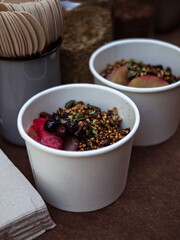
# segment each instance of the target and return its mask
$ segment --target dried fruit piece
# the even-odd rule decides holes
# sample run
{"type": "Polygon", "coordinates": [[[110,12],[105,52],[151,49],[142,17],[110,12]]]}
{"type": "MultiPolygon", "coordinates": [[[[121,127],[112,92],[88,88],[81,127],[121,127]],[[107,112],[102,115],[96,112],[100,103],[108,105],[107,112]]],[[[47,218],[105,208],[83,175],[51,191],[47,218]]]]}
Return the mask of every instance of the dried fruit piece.
{"type": "Polygon", "coordinates": [[[146,76],[137,77],[133,79],[129,82],[128,86],[133,87],[146,88],[157,87],[164,86],[168,85],[168,82],[158,77],[150,75],[146,75],[146,76]]]}
{"type": "Polygon", "coordinates": [[[128,69],[127,65],[125,65],[120,67],[119,67],[113,70],[106,78],[111,81],[115,83],[123,85],[127,85],[128,84],[128,80],[127,73],[128,69]]]}
{"type": "Polygon", "coordinates": [[[74,136],[68,136],[64,139],[63,146],[63,150],[73,151],[77,151],[78,145],[79,147],[79,142],[78,138],[72,137],[74,136]]]}

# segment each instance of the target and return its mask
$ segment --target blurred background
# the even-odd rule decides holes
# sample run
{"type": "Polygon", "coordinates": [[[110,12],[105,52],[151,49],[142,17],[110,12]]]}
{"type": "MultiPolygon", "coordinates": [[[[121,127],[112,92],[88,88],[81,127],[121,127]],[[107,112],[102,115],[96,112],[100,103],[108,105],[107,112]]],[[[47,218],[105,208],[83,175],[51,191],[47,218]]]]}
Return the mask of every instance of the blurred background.
{"type": "Polygon", "coordinates": [[[60,52],[62,83],[72,83],[85,82],[92,83],[93,79],[88,66],[90,56],[99,47],[113,40],[128,38],[153,38],[166,41],[174,44],[180,47],[180,0],[60,0],[63,9],[64,25],[64,29],[63,40],[60,52]]]}
{"type": "Polygon", "coordinates": [[[131,37],[149,37],[163,39],[170,42],[180,46],[180,0],[114,0],[113,9],[114,34],[114,39],[124,38],[131,37]]]}

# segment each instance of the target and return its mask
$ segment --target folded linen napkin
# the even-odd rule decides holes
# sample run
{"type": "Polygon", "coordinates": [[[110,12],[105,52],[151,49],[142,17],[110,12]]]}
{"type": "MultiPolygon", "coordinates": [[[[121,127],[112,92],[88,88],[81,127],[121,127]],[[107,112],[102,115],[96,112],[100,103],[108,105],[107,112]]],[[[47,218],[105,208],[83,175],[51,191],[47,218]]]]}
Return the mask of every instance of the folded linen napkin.
{"type": "Polygon", "coordinates": [[[43,233],[47,230],[55,227],[55,223],[52,221],[45,203],[39,194],[35,189],[19,170],[12,163],[3,152],[0,148],[0,240],[23,240],[30,240],[35,238],[43,233]]]}

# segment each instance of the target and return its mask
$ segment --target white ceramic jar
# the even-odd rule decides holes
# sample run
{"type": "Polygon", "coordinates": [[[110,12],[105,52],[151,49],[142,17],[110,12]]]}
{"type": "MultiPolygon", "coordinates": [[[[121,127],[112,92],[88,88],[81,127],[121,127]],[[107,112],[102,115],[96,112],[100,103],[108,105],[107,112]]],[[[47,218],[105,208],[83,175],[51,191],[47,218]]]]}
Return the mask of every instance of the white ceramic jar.
{"type": "Polygon", "coordinates": [[[2,128],[2,133],[4,138],[10,142],[14,144],[23,146],[25,145],[24,141],[19,134],[17,127],[17,116],[20,109],[25,102],[31,97],[35,94],[41,91],[54,86],[60,85],[61,81],[60,76],[59,49],[59,44],[55,48],[37,57],[33,57],[20,59],[0,58],[0,124],[2,128]]]}

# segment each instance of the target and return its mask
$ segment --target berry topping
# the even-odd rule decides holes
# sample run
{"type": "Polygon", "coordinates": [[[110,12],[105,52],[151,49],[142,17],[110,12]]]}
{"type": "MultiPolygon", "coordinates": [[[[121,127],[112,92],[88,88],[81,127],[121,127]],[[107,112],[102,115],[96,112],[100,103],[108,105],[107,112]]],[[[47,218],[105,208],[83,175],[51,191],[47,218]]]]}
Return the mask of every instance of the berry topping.
{"type": "Polygon", "coordinates": [[[43,129],[42,131],[41,129],[40,135],[41,141],[40,139],[41,144],[42,144],[49,147],[57,149],[62,149],[62,145],[63,145],[62,139],[61,139],[57,137],[52,133],[50,133],[46,131],[43,129]]]}
{"type": "Polygon", "coordinates": [[[47,122],[44,123],[44,129],[47,131],[53,133],[51,132],[55,132],[58,126],[57,122],[55,122],[57,121],[53,119],[49,119],[45,121],[47,122]]]}
{"type": "Polygon", "coordinates": [[[56,130],[55,135],[60,138],[64,138],[67,134],[67,129],[65,125],[59,125],[56,130]]]}
{"type": "Polygon", "coordinates": [[[44,128],[45,123],[48,121],[47,118],[38,118],[33,120],[33,125],[29,128],[28,133],[28,135],[34,139],[36,141],[46,146],[57,149],[62,149],[62,145],[63,143],[61,139],[57,137],[52,133],[47,132],[44,128]]]}
{"type": "Polygon", "coordinates": [[[49,113],[43,112],[40,113],[40,118],[34,119],[33,124],[29,129],[28,134],[36,141],[44,145],[52,148],[65,150],[72,151],[82,151],[96,149],[103,147],[108,146],[118,141],[126,136],[130,132],[130,128],[121,129],[122,118],[118,115],[118,111],[116,107],[106,112],[101,110],[101,108],[88,104],[87,105],[80,101],[77,102],[73,100],[66,103],[64,108],[58,108],[56,112],[54,112],[50,115],[49,113]]]}

